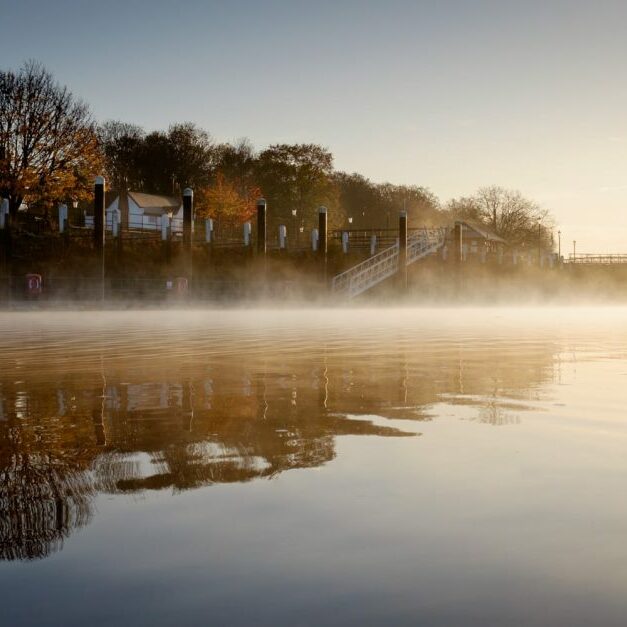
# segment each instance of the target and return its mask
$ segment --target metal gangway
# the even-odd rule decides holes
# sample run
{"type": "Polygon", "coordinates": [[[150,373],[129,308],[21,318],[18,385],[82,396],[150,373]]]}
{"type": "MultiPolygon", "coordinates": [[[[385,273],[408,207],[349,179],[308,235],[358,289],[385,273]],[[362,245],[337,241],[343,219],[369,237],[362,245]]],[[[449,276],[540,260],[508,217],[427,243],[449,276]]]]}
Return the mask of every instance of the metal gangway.
{"type": "Polygon", "coordinates": [[[627,254],[621,253],[607,254],[585,253],[571,253],[566,261],[567,264],[588,265],[608,265],[627,264],[627,254]]]}
{"type": "MultiPolygon", "coordinates": [[[[374,255],[362,262],[335,276],[332,281],[332,292],[337,295],[352,298],[364,292],[397,273],[399,268],[399,242],[374,255]]],[[[408,236],[406,264],[409,265],[437,251],[445,244],[447,228],[439,228],[437,229],[423,229],[415,231],[408,236]]]]}

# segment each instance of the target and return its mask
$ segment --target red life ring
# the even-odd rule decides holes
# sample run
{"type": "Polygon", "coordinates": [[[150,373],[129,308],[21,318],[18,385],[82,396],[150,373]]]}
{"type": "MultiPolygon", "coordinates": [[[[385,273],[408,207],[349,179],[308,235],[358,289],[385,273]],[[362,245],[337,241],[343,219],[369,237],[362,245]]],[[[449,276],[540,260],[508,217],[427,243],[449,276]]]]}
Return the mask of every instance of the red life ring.
{"type": "Polygon", "coordinates": [[[26,275],[26,285],[27,291],[29,295],[37,295],[41,294],[42,288],[42,279],[41,275],[32,273],[26,275]]]}

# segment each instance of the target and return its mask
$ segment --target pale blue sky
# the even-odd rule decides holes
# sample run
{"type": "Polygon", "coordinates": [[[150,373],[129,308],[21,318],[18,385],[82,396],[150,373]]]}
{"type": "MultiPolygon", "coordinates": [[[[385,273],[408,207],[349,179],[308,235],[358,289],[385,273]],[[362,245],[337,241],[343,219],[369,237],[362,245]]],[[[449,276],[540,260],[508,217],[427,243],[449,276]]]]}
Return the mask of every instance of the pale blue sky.
{"type": "Polygon", "coordinates": [[[576,238],[578,251],[627,251],[627,116],[627,82],[625,78],[627,3],[567,1],[333,1],[189,1],[135,0],[99,2],[60,0],[0,0],[0,67],[18,67],[27,57],[41,60],[78,95],[88,101],[98,119],[123,119],[152,129],[188,119],[204,127],[219,141],[248,136],[258,148],[274,142],[319,142],[333,151],[337,168],[360,172],[374,180],[426,185],[443,199],[473,193],[479,186],[495,184],[518,189],[552,211],[560,224],[565,251],[576,238]]]}

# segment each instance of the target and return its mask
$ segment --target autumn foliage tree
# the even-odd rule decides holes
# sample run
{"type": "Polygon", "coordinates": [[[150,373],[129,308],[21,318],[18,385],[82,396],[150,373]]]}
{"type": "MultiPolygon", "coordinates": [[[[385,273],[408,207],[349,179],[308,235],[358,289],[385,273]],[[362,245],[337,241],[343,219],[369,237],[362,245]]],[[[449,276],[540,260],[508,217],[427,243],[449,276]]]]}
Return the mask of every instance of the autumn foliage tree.
{"type": "Polygon", "coordinates": [[[101,171],[101,156],[95,125],[87,105],[74,97],[67,88],[58,84],[51,73],[37,62],[28,62],[18,71],[0,71],[0,194],[9,199],[10,215],[15,215],[23,202],[32,207],[39,206],[48,211],[56,202],[87,197],[93,184],[93,177],[101,171]]]}
{"type": "Polygon", "coordinates": [[[242,224],[251,218],[255,213],[256,201],[261,195],[261,191],[257,186],[244,187],[236,181],[229,179],[220,171],[216,174],[214,183],[199,191],[196,202],[197,212],[201,217],[212,217],[216,222],[217,229],[224,227],[231,228],[242,224]]]}

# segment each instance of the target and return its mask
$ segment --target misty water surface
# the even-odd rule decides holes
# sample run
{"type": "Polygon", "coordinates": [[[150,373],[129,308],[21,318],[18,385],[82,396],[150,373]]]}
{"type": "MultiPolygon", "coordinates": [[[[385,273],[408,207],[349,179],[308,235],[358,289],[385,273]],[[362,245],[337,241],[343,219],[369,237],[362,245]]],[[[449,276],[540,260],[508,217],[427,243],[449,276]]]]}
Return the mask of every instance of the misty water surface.
{"type": "Polygon", "coordinates": [[[482,625],[624,625],[627,614],[627,505],[623,497],[627,480],[627,323],[626,309],[485,309],[262,310],[98,313],[41,312],[0,314],[0,584],[6,625],[359,624],[482,625]]]}

